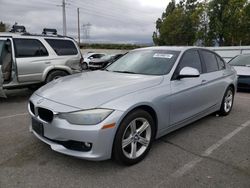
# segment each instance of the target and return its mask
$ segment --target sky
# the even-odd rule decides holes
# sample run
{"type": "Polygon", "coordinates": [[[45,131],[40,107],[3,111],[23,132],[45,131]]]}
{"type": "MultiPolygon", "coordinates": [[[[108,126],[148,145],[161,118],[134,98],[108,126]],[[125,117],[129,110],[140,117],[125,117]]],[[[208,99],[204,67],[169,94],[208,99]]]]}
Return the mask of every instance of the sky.
{"type": "MultiPolygon", "coordinates": [[[[162,14],[170,0],[66,0],[67,5],[66,7],[67,35],[76,38],[77,36],[77,8],[80,7],[81,42],[87,42],[116,43],[152,43],[152,34],[155,29],[155,22],[162,14]],[[89,39],[85,38],[84,30],[82,25],[86,24],[91,23],[89,34],[89,39]]],[[[57,29],[58,33],[62,35],[62,9],[61,5],[63,0],[0,0],[0,21],[12,25],[16,22],[21,25],[25,26],[27,31],[31,33],[41,33],[43,28],[53,28],[57,29]]]]}

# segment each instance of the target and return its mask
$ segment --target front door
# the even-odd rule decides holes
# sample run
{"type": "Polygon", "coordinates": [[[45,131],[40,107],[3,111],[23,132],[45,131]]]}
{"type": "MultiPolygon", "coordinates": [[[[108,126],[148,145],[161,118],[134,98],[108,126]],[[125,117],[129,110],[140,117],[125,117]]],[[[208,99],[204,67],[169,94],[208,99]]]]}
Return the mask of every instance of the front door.
{"type": "Polygon", "coordinates": [[[204,93],[202,89],[202,77],[186,78],[179,79],[175,76],[179,74],[179,73],[182,68],[187,67],[191,67],[197,69],[202,75],[203,70],[199,54],[197,50],[193,49],[185,52],[182,57],[178,65],[171,81],[171,94],[172,92],[170,115],[170,126],[181,123],[199,114],[200,112],[205,110],[206,108],[204,101],[204,93]]]}

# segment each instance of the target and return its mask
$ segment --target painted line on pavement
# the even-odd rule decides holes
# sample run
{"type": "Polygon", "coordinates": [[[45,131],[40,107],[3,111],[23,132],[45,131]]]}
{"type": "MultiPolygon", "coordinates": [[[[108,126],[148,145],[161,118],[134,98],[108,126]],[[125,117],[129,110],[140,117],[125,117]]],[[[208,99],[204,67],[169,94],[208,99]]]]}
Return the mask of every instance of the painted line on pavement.
{"type": "MultiPolygon", "coordinates": [[[[206,157],[208,157],[210,155],[217,149],[226,142],[228,141],[234,136],[242,130],[250,125],[250,120],[248,120],[248,121],[244,123],[237,128],[233,131],[214,144],[209,147],[208,149],[203,152],[201,156],[206,157]]],[[[186,172],[190,170],[197,164],[202,161],[203,158],[201,157],[197,157],[191,161],[180,168],[171,175],[171,176],[176,178],[180,177],[186,173],[186,172]]]]}
{"type": "Polygon", "coordinates": [[[29,114],[27,113],[19,113],[21,114],[17,114],[6,116],[2,116],[1,115],[0,120],[5,119],[11,118],[19,116],[24,116],[29,114]]]}

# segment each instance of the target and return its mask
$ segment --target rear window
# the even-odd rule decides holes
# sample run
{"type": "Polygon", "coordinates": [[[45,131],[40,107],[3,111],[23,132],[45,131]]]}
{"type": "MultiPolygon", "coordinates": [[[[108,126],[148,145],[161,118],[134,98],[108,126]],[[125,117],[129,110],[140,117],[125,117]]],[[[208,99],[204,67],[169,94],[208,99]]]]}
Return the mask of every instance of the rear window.
{"type": "Polygon", "coordinates": [[[72,41],[68,40],[51,39],[45,39],[53,49],[56,53],[56,54],[60,56],[69,55],[74,55],[78,54],[78,53],[77,49],[75,45],[72,41]]]}
{"type": "Polygon", "coordinates": [[[15,54],[17,58],[34,57],[48,56],[48,53],[46,49],[42,43],[38,40],[34,39],[14,39],[15,49],[15,54]]]}

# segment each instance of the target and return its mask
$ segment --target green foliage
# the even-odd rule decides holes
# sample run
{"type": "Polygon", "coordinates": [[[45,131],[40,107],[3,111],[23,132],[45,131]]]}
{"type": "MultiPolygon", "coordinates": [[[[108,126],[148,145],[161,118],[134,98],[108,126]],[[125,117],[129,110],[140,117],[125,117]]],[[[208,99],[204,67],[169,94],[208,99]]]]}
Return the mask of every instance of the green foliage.
{"type": "Polygon", "coordinates": [[[212,0],[208,1],[206,0],[202,1],[198,0],[185,0],[181,1],[177,4],[172,0],[167,7],[161,18],[156,21],[156,30],[153,34],[153,40],[156,45],[191,45],[195,44],[204,45],[212,45],[216,42],[220,45],[250,45],[250,2],[246,0],[212,0]]]}

